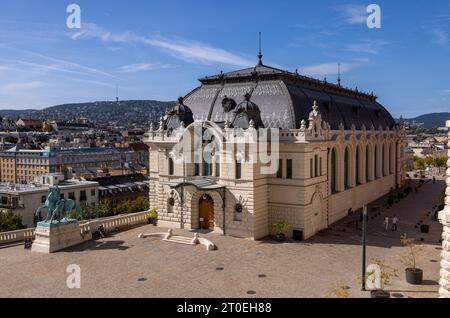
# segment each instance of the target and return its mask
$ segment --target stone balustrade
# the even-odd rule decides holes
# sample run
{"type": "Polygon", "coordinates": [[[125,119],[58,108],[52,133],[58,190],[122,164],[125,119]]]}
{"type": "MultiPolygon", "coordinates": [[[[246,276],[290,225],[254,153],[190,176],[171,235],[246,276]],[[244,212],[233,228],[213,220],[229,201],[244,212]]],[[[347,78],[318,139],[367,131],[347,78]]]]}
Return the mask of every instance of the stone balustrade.
{"type": "MultiPolygon", "coordinates": [[[[439,217],[440,221],[443,225],[443,233],[442,237],[443,241],[441,257],[440,286],[439,293],[441,298],[450,298],[450,150],[449,150],[448,154],[449,158],[447,163],[448,167],[447,172],[447,176],[446,185],[447,183],[445,206],[444,210],[440,212],[439,217]]],[[[446,126],[450,128],[450,121],[446,121],[446,126]]],[[[450,146],[450,139],[448,145],[450,149],[450,146]]],[[[450,131],[449,133],[449,139],[450,137],[450,131]]]]}
{"type": "MultiPolygon", "coordinates": [[[[88,221],[79,223],[81,235],[90,235],[84,240],[89,240],[94,232],[95,232],[102,224],[106,232],[130,226],[134,226],[146,223],[147,221],[146,214],[149,212],[145,211],[131,214],[121,215],[88,221]]],[[[35,228],[29,228],[27,229],[0,233],[0,245],[14,243],[18,242],[22,242],[29,238],[33,238],[34,236],[35,228]]]]}

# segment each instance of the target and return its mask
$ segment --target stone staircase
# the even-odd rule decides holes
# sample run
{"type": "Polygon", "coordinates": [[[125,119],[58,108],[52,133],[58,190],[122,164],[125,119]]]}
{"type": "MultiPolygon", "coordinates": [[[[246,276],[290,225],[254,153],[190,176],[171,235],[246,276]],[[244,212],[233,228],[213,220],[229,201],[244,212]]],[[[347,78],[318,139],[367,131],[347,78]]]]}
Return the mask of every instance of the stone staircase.
{"type": "Polygon", "coordinates": [[[172,236],[169,238],[164,238],[163,241],[169,242],[182,244],[189,245],[197,245],[192,238],[185,237],[179,236],[172,236]]]}

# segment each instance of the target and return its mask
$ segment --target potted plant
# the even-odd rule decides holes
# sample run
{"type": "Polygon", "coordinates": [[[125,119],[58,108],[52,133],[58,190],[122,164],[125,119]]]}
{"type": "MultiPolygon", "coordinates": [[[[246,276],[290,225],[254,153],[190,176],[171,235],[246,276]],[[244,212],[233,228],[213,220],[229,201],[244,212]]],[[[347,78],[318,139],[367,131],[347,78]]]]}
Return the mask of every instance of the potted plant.
{"type": "Polygon", "coordinates": [[[157,222],[158,214],[156,210],[151,210],[150,212],[146,214],[147,222],[149,224],[153,224],[155,227],[157,224],[157,222]]]}
{"type": "Polygon", "coordinates": [[[421,248],[414,243],[416,239],[408,238],[406,234],[401,236],[401,241],[402,245],[406,247],[408,251],[408,253],[402,256],[401,260],[407,267],[405,270],[405,274],[406,280],[409,284],[416,285],[421,285],[423,281],[423,270],[416,267],[416,259],[418,255],[421,251],[421,248]]]}
{"type": "Polygon", "coordinates": [[[372,264],[376,266],[379,270],[373,270],[367,273],[367,277],[370,282],[377,288],[371,290],[371,298],[390,298],[390,292],[385,290],[386,286],[390,286],[392,278],[398,277],[397,270],[386,264],[384,260],[378,259],[373,259],[372,264]]]}
{"type": "Polygon", "coordinates": [[[276,230],[276,234],[275,236],[277,241],[282,242],[285,240],[286,234],[290,227],[290,225],[288,222],[284,221],[282,221],[275,223],[274,226],[276,230]]]}

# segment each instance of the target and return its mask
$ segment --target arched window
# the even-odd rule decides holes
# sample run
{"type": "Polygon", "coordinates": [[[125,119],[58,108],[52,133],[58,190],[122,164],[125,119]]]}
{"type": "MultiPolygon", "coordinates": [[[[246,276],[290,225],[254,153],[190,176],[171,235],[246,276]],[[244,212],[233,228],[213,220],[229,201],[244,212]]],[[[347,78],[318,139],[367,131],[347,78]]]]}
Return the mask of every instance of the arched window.
{"type": "Polygon", "coordinates": [[[396,162],[395,163],[396,158],[395,145],[393,144],[391,144],[390,149],[390,171],[389,169],[390,174],[394,174],[395,172],[394,170],[396,162]]]}
{"type": "Polygon", "coordinates": [[[355,170],[356,182],[358,185],[362,183],[361,181],[360,172],[361,156],[360,152],[360,148],[361,147],[357,146],[356,151],[356,159],[355,170]]]}
{"type": "Polygon", "coordinates": [[[350,158],[349,149],[347,146],[345,150],[344,161],[344,183],[345,189],[351,188],[350,187],[350,180],[349,176],[350,170],[350,158]]]}
{"type": "Polygon", "coordinates": [[[336,151],[334,147],[331,152],[331,156],[330,175],[331,191],[332,193],[336,193],[337,191],[336,184],[337,186],[337,160],[336,151]]]}
{"type": "Polygon", "coordinates": [[[170,176],[174,175],[174,162],[172,158],[169,158],[168,162],[169,168],[169,175],[172,175],[170,176]]]}
{"type": "Polygon", "coordinates": [[[235,166],[235,176],[237,180],[241,179],[242,177],[242,165],[240,161],[236,161],[235,166]]]}
{"type": "Polygon", "coordinates": [[[387,168],[386,151],[386,147],[385,143],[382,147],[382,175],[385,176],[387,175],[387,168]]]}
{"type": "Polygon", "coordinates": [[[367,184],[370,180],[370,152],[369,145],[367,145],[366,148],[365,165],[365,171],[366,177],[365,175],[366,182],[367,184]]]}
{"type": "Polygon", "coordinates": [[[377,179],[379,175],[378,173],[379,169],[379,149],[378,145],[375,145],[374,158],[374,179],[377,179]]]}

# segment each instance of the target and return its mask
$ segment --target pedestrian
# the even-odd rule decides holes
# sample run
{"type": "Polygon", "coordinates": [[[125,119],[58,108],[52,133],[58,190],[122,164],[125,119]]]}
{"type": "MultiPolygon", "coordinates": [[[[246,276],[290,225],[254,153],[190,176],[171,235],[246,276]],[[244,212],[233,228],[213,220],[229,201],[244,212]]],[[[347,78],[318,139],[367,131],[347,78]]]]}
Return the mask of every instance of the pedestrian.
{"type": "Polygon", "coordinates": [[[437,183],[436,182],[436,178],[437,177],[433,176],[433,184],[437,183]]]}
{"type": "Polygon", "coordinates": [[[389,227],[389,218],[390,217],[386,216],[383,223],[385,230],[386,231],[388,231],[389,227]]]}
{"type": "Polygon", "coordinates": [[[394,217],[392,219],[392,229],[395,233],[398,229],[398,223],[399,219],[395,214],[394,217]]]}

